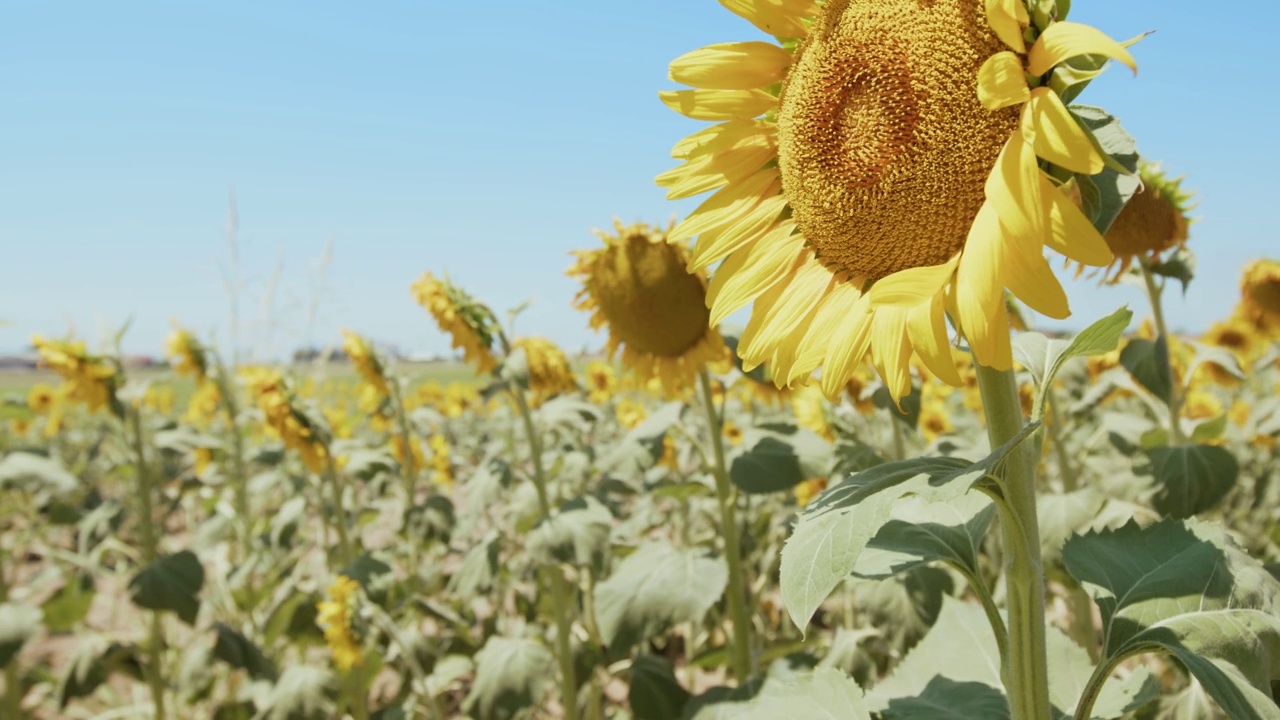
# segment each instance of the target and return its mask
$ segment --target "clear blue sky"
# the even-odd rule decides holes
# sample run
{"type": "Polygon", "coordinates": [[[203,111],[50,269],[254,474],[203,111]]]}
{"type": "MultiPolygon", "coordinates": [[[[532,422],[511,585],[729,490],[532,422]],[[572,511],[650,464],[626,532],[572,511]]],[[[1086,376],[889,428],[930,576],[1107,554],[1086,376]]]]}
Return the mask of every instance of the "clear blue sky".
{"type": "MultiPolygon", "coordinates": [[[[171,317],[226,344],[228,304],[219,279],[229,187],[238,197],[246,289],[243,296],[244,344],[265,352],[336,341],[344,325],[407,350],[444,351],[448,344],[408,295],[409,285],[422,270],[444,271],[500,311],[533,297],[516,329],[550,336],[572,350],[601,343],[569,303],[577,287],[564,274],[571,250],[596,243],[588,229],[609,226],[612,217],[660,222],[696,207],[696,201],[668,202],[651,178],[671,166],[669,146],[703,125],[670,112],[658,100],[670,59],[704,44],[757,37],[755,29],[710,0],[557,2],[208,2],[0,2],[0,251],[0,329],[0,352],[20,350],[32,331],[61,336],[70,326],[93,343],[132,315],[125,350],[157,354],[171,317]],[[262,300],[278,261],[283,267],[273,309],[265,313],[262,300]],[[315,266],[330,238],[334,254],[318,296],[315,266]],[[319,296],[317,319],[308,327],[307,306],[319,296]]],[[[1280,188],[1275,96],[1268,76],[1274,25],[1261,11],[1191,0],[1075,0],[1073,19],[1097,25],[1119,39],[1157,30],[1136,48],[1140,75],[1115,66],[1080,99],[1120,115],[1146,156],[1163,161],[1200,193],[1199,221],[1192,229],[1201,272],[1185,301],[1176,298],[1169,310],[1175,326],[1197,330],[1230,311],[1242,262],[1260,255],[1280,256],[1275,215],[1280,188]]],[[[1140,296],[1133,288],[1101,289],[1084,282],[1070,287],[1076,327],[1140,296]]]]}

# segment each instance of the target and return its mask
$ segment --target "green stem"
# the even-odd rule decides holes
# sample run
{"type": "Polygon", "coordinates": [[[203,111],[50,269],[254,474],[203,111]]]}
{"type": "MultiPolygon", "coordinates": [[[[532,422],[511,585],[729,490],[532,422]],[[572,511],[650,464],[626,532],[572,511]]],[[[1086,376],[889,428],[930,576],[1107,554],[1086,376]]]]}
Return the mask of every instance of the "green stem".
{"type": "MultiPolygon", "coordinates": [[[[398,379],[388,377],[387,381],[391,391],[391,400],[400,431],[404,460],[401,466],[404,484],[406,514],[412,510],[416,503],[416,489],[417,469],[415,465],[412,444],[413,440],[398,379]]],[[[411,587],[416,587],[419,570],[420,546],[417,538],[411,538],[408,544],[409,562],[409,574],[411,587]]]]}
{"type": "Polygon", "coordinates": [[[1051,386],[1047,391],[1048,395],[1047,399],[1049,416],[1049,422],[1046,430],[1049,437],[1049,441],[1053,447],[1058,464],[1064,492],[1073,492],[1078,486],[1078,475],[1064,442],[1065,432],[1062,415],[1057,404],[1057,399],[1051,386]]]}
{"type": "MultiPolygon", "coordinates": [[[[565,720],[578,720],[577,696],[577,687],[571,642],[572,619],[568,615],[569,594],[566,579],[558,566],[551,566],[549,570],[553,606],[557,631],[557,657],[561,672],[561,697],[565,720]]],[[[532,457],[535,484],[543,518],[549,518],[552,510],[548,494],[545,471],[543,466],[541,438],[536,429],[528,403],[521,388],[511,388],[511,394],[521,417],[532,457]]]]}
{"type": "MultiPolygon", "coordinates": [[[[1157,284],[1155,276],[1147,262],[1143,259],[1140,263],[1141,272],[1152,309],[1157,337],[1165,342],[1167,347],[1171,353],[1171,338],[1168,331],[1163,311],[1162,302],[1163,284],[1157,284]]],[[[1183,445],[1187,441],[1180,426],[1180,415],[1183,402],[1183,395],[1180,384],[1174,376],[1170,355],[1166,352],[1166,374],[1172,379],[1169,403],[1169,428],[1170,436],[1175,445],[1183,445]]]]}
{"type": "MultiPolygon", "coordinates": [[[[137,464],[139,513],[143,538],[143,556],[145,565],[151,565],[158,557],[158,538],[154,522],[153,493],[153,481],[146,458],[140,412],[135,408],[126,409],[131,443],[137,464]]],[[[153,611],[150,624],[150,635],[148,639],[146,677],[153,701],[154,711],[153,717],[162,720],[166,717],[165,704],[165,685],[161,665],[161,651],[164,643],[162,620],[158,611],[153,611]]]]}
{"type": "Polygon", "coordinates": [[[730,483],[726,467],[721,418],[716,414],[710,377],[704,367],[699,375],[714,461],[713,471],[720,514],[721,533],[724,540],[724,556],[728,571],[728,606],[732,629],[732,642],[731,663],[734,674],[740,684],[747,682],[754,674],[751,650],[751,623],[747,608],[748,591],[743,572],[743,561],[739,544],[739,529],[735,514],[736,494],[730,483]]]}
{"type": "Polygon", "coordinates": [[[904,427],[904,422],[898,418],[895,410],[889,409],[888,411],[894,450],[894,460],[899,461],[907,459],[906,451],[904,427]]]}
{"type": "MultiPolygon", "coordinates": [[[[15,655],[4,668],[5,686],[5,692],[3,700],[4,717],[10,717],[17,718],[22,716],[21,709],[23,694],[19,669],[19,658],[15,655]]],[[[7,554],[0,543],[0,602],[7,601],[9,593],[9,586],[6,574],[8,570],[7,554]]]]}
{"type": "Polygon", "coordinates": [[[1096,666],[1082,693],[1074,714],[1074,720],[1090,720],[1092,716],[1092,709],[1104,685],[1119,664],[1130,657],[1149,652],[1161,650],[1158,646],[1144,646],[1140,645],[1105,661],[1096,666]]]}
{"type": "Polygon", "coordinates": [[[238,522],[241,529],[243,550],[246,558],[251,551],[252,535],[252,516],[248,494],[248,475],[244,459],[244,450],[243,437],[237,421],[239,413],[236,397],[225,367],[219,361],[216,373],[217,383],[233,444],[233,465],[235,473],[234,484],[234,499],[238,522]]]}
{"type": "Polygon", "coordinates": [[[994,633],[1000,658],[1003,665],[1007,664],[1009,652],[1008,630],[986,582],[978,575],[970,573],[967,569],[954,564],[952,567],[961,573],[967,580],[977,595],[994,633]]]}
{"type": "MultiPolygon", "coordinates": [[[[338,537],[340,558],[343,565],[349,565],[353,560],[352,548],[348,532],[348,522],[343,501],[343,493],[339,477],[331,455],[326,449],[326,462],[323,474],[323,483],[328,485],[331,493],[333,506],[333,523],[336,527],[338,537]]],[[[324,513],[325,517],[329,517],[329,513],[324,513]]]]}
{"type": "MultiPolygon", "coordinates": [[[[1051,709],[1047,679],[1047,658],[1045,632],[1045,593],[1036,500],[1035,461],[1028,445],[1016,446],[1005,460],[999,478],[1004,503],[998,503],[1007,589],[1009,641],[1009,652],[1002,666],[1002,676],[1009,700],[1012,720],[1049,720],[1051,709]]],[[[998,447],[1020,433],[1024,422],[1013,370],[994,370],[975,362],[987,423],[988,436],[992,448],[998,447]]]]}

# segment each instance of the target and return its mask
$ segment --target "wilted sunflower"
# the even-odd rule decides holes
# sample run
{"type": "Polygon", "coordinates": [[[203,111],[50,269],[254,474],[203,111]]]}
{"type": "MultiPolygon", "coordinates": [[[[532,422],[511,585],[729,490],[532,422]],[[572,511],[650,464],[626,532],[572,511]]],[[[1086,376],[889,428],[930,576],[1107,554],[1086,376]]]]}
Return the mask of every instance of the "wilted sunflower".
{"type": "Polygon", "coordinates": [[[1241,284],[1241,312],[1259,328],[1274,333],[1280,331],[1280,262],[1267,259],[1261,259],[1250,262],[1244,269],[1241,284]]]}
{"type": "Polygon", "coordinates": [[[555,395],[573,390],[577,387],[572,370],[563,351],[550,341],[540,337],[524,337],[513,342],[513,349],[522,349],[525,353],[528,369],[528,381],[534,405],[538,405],[555,395]]]}
{"type": "Polygon", "coordinates": [[[1137,260],[1148,259],[1157,260],[1163,253],[1184,247],[1188,238],[1192,193],[1181,189],[1182,178],[1168,178],[1157,165],[1143,164],[1138,171],[1143,184],[1122,209],[1104,236],[1115,258],[1107,279],[1114,283],[1137,260]]]}
{"type": "Polygon", "coordinates": [[[643,223],[626,226],[615,219],[615,235],[596,230],[605,247],[575,252],[577,260],[567,273],[584,284],[574,300],[575,308],[590,312],[590,327],[608,329],[607,356],[614,357],[620,349],[622,364],[643,383],[657,377],[665,393],[670,397],[693,385],[699,371],[710,364],[724,365],[729,355],[721,336],[708,321],[707,286],[703,273],[689,273],[684,248],[668,241],[668,232],[643,223]]]}
{"type": "Polygon", "coordinates": [[[451,336],[453,348],[462,350],[466,362],[474,365],[479,373],[489,372],[497,366],[497,360],[492,351],[496,335],[496,320],[489,308],[449,282],[447,276],[442,282],[427,271],[411,287],[411,293],[418,304],[431,313],[442,330],[451,336]]]}
{"type": "Polygon", "coordinates": [[[1003,295],[1006,288],[1031,308],[1056,319],[1069,315],[1068,300],[1042,252],[1046,245],[1078,262],[1099,267],[1112,261],[1111,252],[1088,218],[1039,166],[1041,160],[1070,172],[1091,175],[1102,171],[1105,160],[1048,80],[1056,67],[1082,54],[1114,58],[1134,67],[1125,48],[1092,27],[1058,20],[1034,28],[1024,3],[1014,0],[829,0],[724,3],[781,43],[745,42],[708,46],[672,61],[670,78],[696,89],[660,93],[664,104],[689,117],[720,123],[679,141],[671,154],[685,163],[657,178],[673,200],[719,189],[669,234],[671,243],[697,238],[690,267],[698,270],[724,259],[709,288],[712,325],[755,299],[752,316],[737,350],[749,367],[772,359],[776,382],[789,385],[821,366],[823,392],[834,399],[868,352],[895,398],[910,390],[908,363],[913,351],[945,382],[960,385],[948,343],[944,310],[957,321],[981,363],[1004,370],[1013,364],[1003,295]]]}
{"type": "Polygon", "coordinates": [[[362,380],[376,391],[379,395],[384,397],[389,394],[384,368],[381,362],[368,339],[343,328],[343,349],[349,359],[356,369],[362,380]]]}
{"type": "Polygon", "coordinates": [[[352,629],[359,587],[359,582],[345,575],[339,575],[328,589],[329,600],[323,601],[317,604],[316,623],[322,627],[326,641],[331,651],[335,665],[345,671],[359,664],[362,659],[362,652],[352,629]]]}
{"type": "Polygon", "coordinates": [[[104,357],[89,354],[83,342],[49,340],[36,333],[30,340],[39,353],[41,365],[49,367],[62,377],[63,385],[60,395],[67,400],[84,404],[92,413],[108,405],[115,411],[118,407],[114,394],[120,381],[116,366],[104,357]]]}

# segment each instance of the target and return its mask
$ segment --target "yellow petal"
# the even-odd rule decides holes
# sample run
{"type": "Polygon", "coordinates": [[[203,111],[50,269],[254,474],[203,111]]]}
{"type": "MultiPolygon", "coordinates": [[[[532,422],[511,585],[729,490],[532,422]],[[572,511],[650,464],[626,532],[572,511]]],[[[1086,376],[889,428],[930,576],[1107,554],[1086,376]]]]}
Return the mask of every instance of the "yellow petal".
{"type": "Polygon", "coordinates": [[[781,188],[778,169],[774,168],[761,171],[744,180],[721,189],[707,199],[668,234],[669,242],[682,242],[701,234],[729,224],[746,212],[755,207],[764,199],[779,194],[781,188]]]}
{"type": "Polygon", "coordinates": [[[697,88],[727,90],[745,90],[764,87],[783,81],[793,58],[791,53],[775,44],[761,41],[714,44],[683,55],[671,62],[669,76],[672,81],[697,88]]]}
{"type": "Polygon", "coordinates": [[[855,286],[848,282],[836,282],[830,290],[821,300],[812,320],[805,328],[805,334],[801,341],[792,372],[785,379],[788,386],[798,379],[800,374],[807,374],[821,365],[828,345],[836,335],[841,323],[861,294],[855,286]]]}
{"type": "Polygon", "coordinates": [[[1072,58],[1083,55],[1101,55],[1121,62],[1137,72],[1136,63],[1130,53],[1119,43],[1096,28],[1083,24],[1063,21],[1052,24],[1041,34],[1028,53],[1028,72],[1035,76],[1043,75],[1055,66],[1072,58]]]}
{"type": "Polygon", "coordinates": [[[1086,134],[1055,92],[1046,87],[1040,87],[1030,92],[1030,99],[1023,111],[1022,122],[1031,124],[1034,129],[1034,149],[1038,156],[1058,166],[1073,172],[1091,175],[1099,173],[1105,166],[1104,160],[1086,134]]]}
{"type": "Polygon", "coordinates": [[[1004,277],[1006,285],[1020,300],[1039,313],[1055,319],[1064,319],[1070,316],[1069,304],[1065,292],[1049,265],[1040,253],[1031,254],[1016,244],[1007,245],[1004,268],[1004,277]]]}
{"type": "Polygon", "coordinates": [[[1093,224],[1074,202],[1053,184],[1048,178],[1041,177],[1042,195],[1048,210],[1050,232],[1045,240],[1046,245],[1065,256],[1085,265],[1100,267],[1110,264],[1114,258],[1109,246],[1093,224]]]}
{"type": "Polygon", "coordinates": [[[896,405],[911,390],[910,361],[912,349],[907,333],[907,320],[911,309],[897,306],[882,306],[873,309],[871,344],[872,360],[896,405]]]}
{"type": "Polygon", "coordinates": [[[658,93],[662,102],[670,108],[688,117],[699,120],[718,121],[754,118],[777,106],[777,98],[760,90],[696,90],[664,91],[658,93]]]}
{"type": "Polygon", "coordinates": [[[914,307],[936,295],[952,277],[959,257],[958,253],[951,260],[939,265],[917,267],[899,271],[877,281],[870,290],[870,301],[873,306],[884,305],[894,305],[914,307]]]}
{"type": "Polygon", "coordinates": [[[729,256],[715,274],[708,289],[707,302],[711,310],[710,326],[714,326],[782,279],[792,268],[794,259],[803,247],[803,236],[794,233],[795,223],[786,223],[774,229],[751,245],[729,256]]]}
{"type": "Polygon", "coordinates": [[[941,380],[952,386],[959,387],[962,382],[954,361],[946,324],[942,288],[931,299],[910,309],[907,321],[907,329],[908,337],[914,350],[931,372],[941,380]]]}
{"type": "Polygon", "coordinates": [[[1024,29],[1030,22],[1029,14],[1022,0],[986,0],[986,15],[989,24],[1001,41],[1020,54],[1025,52],[1025,42],[1022,34],[1024,29]]]}
{"type": "Polygon", "coordinates": [[[959,325],[979,361],[990,368],[1005,369],[1011,367],[1012,357],[1006,313],[1003,300],[1004,281],[1002,272],[1004,231],[991,203],[987,202],[981,206],[970,229],[956,274],[954,299],[959,325]]]}
{"type": "Polygon", "coordinates": [[[757,135],[765,135],[776,138],[776,124],[750,118],[724,122],[705,128],[682,139],[672,148],[671,157],[679,159],[692,159],[701,155],[718,152],[731,147],[747,137],[757,135]]]}
{"type": "MultiPolygon", "coordinates": [[[[744,340],[748,340],[761,332],[764,323],[763,318],[779,299],[787,284],[785,279],[767,288],[755,298],[749,320],[739,339],[738,354],[743,364],[743,369],[748,372],[769,359],[767,354],[752,354],[744,351],[744,340]]],[[[790,277],[788,272],[783,278],[790,277]]],[[[794,262],[790,267],[794,270],[794,262]]]]}
{"type": "Polygon", "coordinates": [[[701,234],[690,256],[688,271],[694,272],[710,266],[773,227],[787,203],[785,195],[777,194],[763,200],[754,208],[746,212],[738,219],[713,231],[701,234]]]}
{"type": "Polygon", "coordinates": [[[654,181],[660,186],[668,188],[668,199],[680,199],[703,193],[742,179],[759,170],[777,154],[772,138],[755,134],[744,139],[736,145],[719,153],[701,156],[658,176],[654,181]]]}
{"type": "MultiPolygon", "coordinates": [[[[808,313],[814,309],[825,294],[832,278],[831,272],[813,257],[809,257],[789,278],[777,302],[762,316],[761,334],[749,338],[745,332],[740,339],[739,352],[745,355],[764,355],[770,353],[780,340],[794,331],[808,313]]],[[[802,336],[795,337],[797,344],[802,336]]]]}
{"type": "Polygon", "coordinates": [[[1008,140],[998,156],[994,167],[986,182],[986,204],[990,206],[1009,237],[1021,242],[1032,243],[1043,243],[1046,235],[1046,223],[1041,200],[1041,173],[1034,150],[1025,137],[1026,132],[1016,132],[1008,140]]]}
{"type": "Polygon", "coordinates": [[[842,392],[858,366],[866,357],[871,336],[872,323],[873,317],[867,296],[863,295],[854,302],[843,319],[828,345],[822,366],[821,387],[824,394],[830,399],[834,399],[842,392]]]}
{"type": "Polygon", "coordinates": [[[719,0],[723,6],[747,20],[766,33],[781,38],[799,38],[806,37],[808,32],[801,19],[807,16],[814,16],[817,12],[817,3],[813,0],[719,0]]]}
{"type": "Polygon", "coordinates": [[[1011,52],[1006,51],[990,56],[978,70],[978,97],[982,105],[988,110],[993,111],[1027,102],[1030,95],[1021,60],[1018,56],[1011,52]]]}

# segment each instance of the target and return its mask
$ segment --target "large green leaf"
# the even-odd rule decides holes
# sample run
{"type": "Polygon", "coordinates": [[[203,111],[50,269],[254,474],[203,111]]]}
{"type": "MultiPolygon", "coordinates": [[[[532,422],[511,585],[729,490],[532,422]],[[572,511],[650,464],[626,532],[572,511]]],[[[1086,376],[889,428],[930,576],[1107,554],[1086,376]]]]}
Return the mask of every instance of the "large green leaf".
{"type": "Polygon", "coordinates": [[[1162,336],[1153,341],[1142,338],[1133,338],[1128,341],[1120,355],[1120,363],[1140,385],[1167,405],[1171,402],[1173,387],[1173,379],[1170,373],[1169,355],[1167,339],[1162,336]]]}
{"type": "Polygon", "coordinates": [[[63,468],[61,464],[54,460],[44,456],[26,452],[13,452],[4,457],[0,462],[0,490],[21,490],[29,492],[61,495],[75,489],[79,484],[78,479],[63,468]]]}
{"type": "Polygon", "coordinates": [[[1146,453],[1150,461],[1150,471],[1155,481],[1155,491],[1151,503],[1162,514],[1175,518],[1187,518],[1217,506],[1236,484],[1240,470],[1238,462],[1231,452],[1221,447],[1209,445],[1188,445],[1173,447],[1157,447],[1148,449],[1146,453]]]}
{"type": "Polygon", "coordinates": [[[7,665],[27,641],[39,630],[42,614],[40,608],[9,602],[0,604],[0,667],[7,665]]]}
{"type": "Polygon", "coordinates": [[[664,657],[645,653],[633,659],[630,670],[631,678],[628,693],[628,701],[637,720],[670,720],[681,717],[690,695],[677,681],[671,661],[664,657]]]}
{"type": "Polygon", "coordinates": [[[58,707],[63,710],[71,700],[90,695],[100,686],[126,661],[137,660],[136,649],[132,646],[108,641],[100,635],[82,635],[74,655],[64,666],[57,689],[58,707]]]}
{"type": "Polygon", "coordinates": [[[960,682],[936,675],[928,683],[919,695],[891,699],[880,716],[886,720],[972,720],[977,717],[986,720],[999,720],[1009,717],[1009,707],[1004,694],[999,690],[985,683],[973,681],[960,682]]]}
{"type": "Polygon", "coordinates": [[[335,716],[334,704],[331,698],[336,684],[334,675],[328,670],[312,666],[295,664],[286,668],[267,696],[265,709],[256,716],[262,720],[329,720],[335,716]]]}
{"type": "Polygon", "coordinates": [[[1110,660],[1162,649],[1178,658],[1232,718],[1280,718],[1280,710],[1270,698],[1270,682],[1280,678],[1280,585],[1263,567],[1232,543],[1221,528],[1201,522],[1165,520],[1143,529],[1133,522],[1120,528],[1074,537],[1063,547],[1065,566],[1097,601],[1103,618],[1105,656],[1110,660]]]}
{"type": "Polygon", "coordinates": [[[805,480],[818,477],[827,477],[834,463],[834,455],[830,444],[809,429],[780,424],[750,428],[744,432],[742,452],[733,458],[729,470],[731,481],[746,493],[772,493],[790,489],[805,480]]]}
{"type": "Polygon", "coordinates": [[[1020,333],[1014,340],[1015,359],[1031,373],[1038,389],[1033,406],[1032,418],[1038,420],[1042,418],[1050,389],[1055,378],[1066,362],[1074,358],[1100,355],[1115,350],[1134,313],[1125,306],[1106,317],[1094,322],[1069,341],[1049,338],[1041,334],[1032,332],[1020,333]]]}
{"type": "Polygon", "coordinates": [[[855,605],[860,615],[873,627],[880,629],[882,637],[894,651],[902,653],[914,646],[927,632],[936,620],[944,599],[955,590],[951,573],[942,568],[920,565],[884,580],[858,582],[853,589],[855,605]]]}
{"type": "Polygon", "coordinates": [[[608,509],[593,497],[585,496],[566,501],[549,517],[543,519],[530,533],[527,539],[528,550],[535,561],[546,564],[571,563],[578,567],[602,568],[607,555],[613,518],[608,509]]]}
{"type": "Polygon", "coordinates": [[[475,656],[476,674],[471,689],[464,702],[464,710],[478,720],[508,720],[521,711],[535,705],[553,683],[555,672],[555,661],[551,652],[540,642],[529,639],[492,636],[475,656]]]}
{"type": "Polygon", "coordinates": [[[725,562],[694,549],[678,549],[663,542],[644,545],[616,565],[612,575],[595,588],[595,601],[598,625],[605,642],[615,648],[627,648],[663,632],[677,623],[701,621],[706,612],[723,594],[728,579],[725,562]]]}
{"type": "Polygon", "coordinates": [[[43,603],[41,608],[46,626],[53,632],[66,632],[72,630],[87,614],[96,595],[95,585],[92,574],[86,571],[77,571],[69,578],[58,592],[43,603]]]}
{"type": "Polygon", "coordinates": [[[1100,173],[1090,176],[1077,174],[1075,178],[1080,189],[1085,213],[1092,221],[1099,233],[1105,234],[1130,198],[1136,193],[1141,184],[1137,171],[1139,158],[1135,142],[1116,118],[1100,108],[1083,105],[1071,105],[1069,110],[1102,154],[1108,165],[1100,173]]]}
{"type": "Polygon", "coordinates": [[[883,578],[933,561],[944,561],[977,575],[979,547],[995,513],[995,507],[989,499],[979,493],[969,493],[946,503],[930,503],[918,497],[902,498],[890,511],[890,520],[883,525],[861,553],[854,570],[857,575],[870,578],[883,578]]]}
{"type": "Polygon", "coordinates": [[[255,643],[239,631],[223,623],[219,622],[214,625],[216,639],[213,651],[213,656],[233,667],[246,670],[252,678],[262,680],[276,680],[276,668],[255,643]]]}
{"type": "Polygon", "coordinates": [[[797,720],[871,720],[871,716],[865,704],[862,690],[854,680],[836,669],[818,668],[812,672],[798,674],[791,680],[774,680],[766,682],[747,710],[736,716],[744,720],[779,720],[793,718],[797,720]]]}
{"type": "Polygon", "coordinates": [[[204,570],[195,554],[189,551],[182,551],[172,555],[162,556],[140,571],[131,581],[129,587],[131,600],[139,607],[154,610],[171,610],[188,625],[193,625],[200,606],[199,594],[204,582],[204,570]]]}
{"type": "Polygon", "coordinates": [[[622,439],[605,457],[600,464],[602,469],[628,477],[636,476],[656,464],[664,452],[664,440],[671,427],[679,422],[686,409],[683,402],[668,402],[647,416],[642,422],[628,432],[622,439]]]}
{"type": "Polygon", "coordinates": [[[449,579],[449,591],[466,598],[476,597],[487,591],[492,585],[499,568],[500,539],[496,531],[492,531],[479,542],[475,544],[467,551],[457,572],[449,579]]]}

